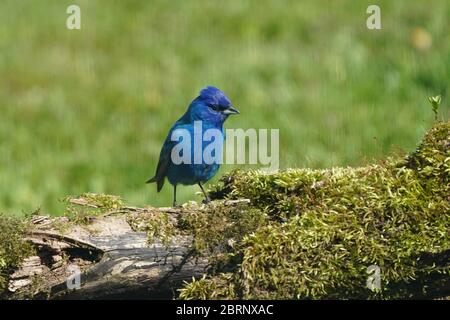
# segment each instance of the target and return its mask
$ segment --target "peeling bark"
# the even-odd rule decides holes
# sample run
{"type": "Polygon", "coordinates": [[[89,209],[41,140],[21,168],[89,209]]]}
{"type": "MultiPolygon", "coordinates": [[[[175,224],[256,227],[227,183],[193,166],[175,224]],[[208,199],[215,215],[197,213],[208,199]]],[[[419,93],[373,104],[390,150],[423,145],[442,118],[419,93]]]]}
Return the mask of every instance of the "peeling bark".
{"type": "MultiPolygon", "coordinates": [[[[126,214],[113,212],[95,218],[89,225],[75,225],[67,223],[67,218],[51,218],[44,216],[35,216],[32,220],[35,226],[26,239],[36,246],[37,255],[26,259],[20,268],[10,276],[9,289],[11,296],[23,294],[28,298],[61,299],[168,299],[176,296],[176,289],[181,287],[183,282],[202,275],[205,271],[206,261],[192,258],[190,250],[190,239],[186,237],[176,237],[168,247],[157,240],[152,244],[148,244],[146,233],[133,230],[126,220],[126,214]],[[70,290],[67,281],[74,276],[74,270],[80,270],[81,287],[70,290]],[[60,225],[69,227],[64,231],[60,231],[60,225]]],[[[161,212],[178,215],[177,209],[161,208],[161,212]]],[[[148,210],[129,207],[126,211],[136,212],[148,210]]]]}

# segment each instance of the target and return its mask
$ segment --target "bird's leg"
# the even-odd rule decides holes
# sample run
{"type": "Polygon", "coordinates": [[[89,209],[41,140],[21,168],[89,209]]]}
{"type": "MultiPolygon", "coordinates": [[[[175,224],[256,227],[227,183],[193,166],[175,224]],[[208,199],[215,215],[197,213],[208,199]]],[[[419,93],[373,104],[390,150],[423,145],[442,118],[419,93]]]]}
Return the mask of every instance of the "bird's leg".
{"type": "Polygon", "coordinates": [[[174,187],[173,191],[174,189],[173,203],[173,207],[177,207],[176,198],[176,184],[172,187],[174,187]]]}
{"type": "Polygon", "coordinates": [[[205,198],[203,202],[204,203],[206,204],[210,202],[211,200],[205,191],[202,185],[200,184],[202,183],[198,183],[198,184],[200,187],[205,197],[205,198]]]}

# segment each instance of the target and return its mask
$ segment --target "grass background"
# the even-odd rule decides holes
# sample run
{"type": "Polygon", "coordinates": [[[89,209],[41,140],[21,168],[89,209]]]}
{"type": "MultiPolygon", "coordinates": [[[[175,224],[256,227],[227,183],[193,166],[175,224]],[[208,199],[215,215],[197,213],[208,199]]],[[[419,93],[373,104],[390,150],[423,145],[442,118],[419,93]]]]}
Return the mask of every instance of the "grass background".
{"type": "MultiPolygon", "coordinates": [[[[40,208],[44,213],[61,214],[62,204],[57,200],[66,195],[87,192],[101,192],[120,195],[128,202],[135,204],[170,205],[172,194],[170,186],[157,195],[154,185],[145,185],[144,181],[153,175],[162,142],[169,128],[204,85],[211,84],[224,90],[241,112],[240,116],[228,119],[226,128],[280,128],[280,167],[320,167],[358,165],[381,158],[393,149],[410,151],[434,120],[426,97],[442,93],[441,118],[449,116],[448,97],[450,67],[449,2],[445,0],[417,1],[215,1],[185,1],[1,0],[0,9],[0,211],[10,214],[20,214],[40,208]],[[369,4],[380,4],[383,30],[366,29],[366,9],[369,4]],[[66,7],[77,3],[81,8],[81,30],[67,30],[66,25],[66,7]],[[427,35],[433,42],[427,47],[427,35]]],[[[179,200],[200,199],[193,187],[179,188],[179,200]]],[[[230,170],[232,166],[223,166],[221,172],[230,170]]]]}

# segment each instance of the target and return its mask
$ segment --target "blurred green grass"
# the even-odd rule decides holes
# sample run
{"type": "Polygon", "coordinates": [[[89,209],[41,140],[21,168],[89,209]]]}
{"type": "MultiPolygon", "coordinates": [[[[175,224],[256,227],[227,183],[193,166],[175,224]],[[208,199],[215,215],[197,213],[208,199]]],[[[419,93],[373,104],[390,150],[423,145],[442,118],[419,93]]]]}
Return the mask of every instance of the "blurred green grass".
{"type": "MultiPolygon", "coordinates": [[[[381,158],[394,149],[411,150],[432,122],[433,116],[427,100],[429,95],[443,94],[441,117],[449,117],[448,96],[450,67],[449,2],[445,0],[421,1],[375,1],[381,8],[383,30],[370,31],[366,27],[366,9],[369,3],[362,1],[114,1],[3,0],[0,5],[0,210],[14,215],[40,208],[46,213],[60,214],[63,206],[57,200],[66,195],[87,192],[101,192],[119,195],[132,204],[170,205],[172,190],[167,185],[159,195],[153,186],[144,185],[144,181],[153,175],[162,142],[169,128],[204,85],[211,84],[224,90],[242,114],[227,121],[226,128],[280,128],[280,167],[321,167],[355,165],[381,158]],[[66,30],[66,7],[77,3],[81,8],[81,30],[66,30]],[[421,49],[411,38],[417,27],[432,38],[431,48],[421,49]]],[[[179,200],[200,199],[193,187],[179,188],[179,200]]],[[[232,166],[223,166],[221,172],[230,170],[232,166]]]]}

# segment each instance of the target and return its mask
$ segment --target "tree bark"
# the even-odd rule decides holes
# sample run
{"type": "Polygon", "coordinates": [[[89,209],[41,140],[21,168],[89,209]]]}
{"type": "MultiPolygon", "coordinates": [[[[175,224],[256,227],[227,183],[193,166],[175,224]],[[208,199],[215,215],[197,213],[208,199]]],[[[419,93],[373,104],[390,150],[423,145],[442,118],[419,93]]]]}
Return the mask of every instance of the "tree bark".
{"type": "MultiPolygon", "coordinates": [[[[119,212],[97,217],[88,225],[78,225],[67,222],[67,218],[51,218],[43,216],[34,216],[32,220],[34,227],[26,239],[34,244],[37,252],[36,256],[25,259],[21,268],[10,275],[9,289],[11,296],[38,299],[170,299],[177,296],[177,288],[181,287],[184,281],[191,281],[193,277],[200,277],[205,271],[207,264],[206,260],[194,259],[190,251],[191,238],[187,237],[175,237],[171,244],[165,247],[159,240],[149,245],[146,232],[134,231],[127,221],[127,215],[119,212]],[[80,286],[76,286],[78,278],[80,286]]],[[[175,215],[181,213],[174,209],[152,209],[175,215]]],[[[128,207],[125,211],[144,211],[149,210],[128,207]]]]}

